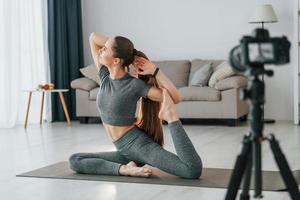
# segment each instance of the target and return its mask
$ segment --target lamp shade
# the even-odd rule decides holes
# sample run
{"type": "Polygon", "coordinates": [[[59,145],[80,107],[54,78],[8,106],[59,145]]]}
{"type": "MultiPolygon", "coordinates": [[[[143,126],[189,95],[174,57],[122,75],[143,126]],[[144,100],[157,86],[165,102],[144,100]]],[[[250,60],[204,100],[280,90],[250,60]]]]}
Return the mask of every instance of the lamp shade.
{"type": "Polygon", "coordinates": [[[278,21],[277,17],[273,9],[272,5],[268,4],[264,4],[266,5],[260,5],[256,7],[249,21],[249,23],[273,23],[278,21]]]}

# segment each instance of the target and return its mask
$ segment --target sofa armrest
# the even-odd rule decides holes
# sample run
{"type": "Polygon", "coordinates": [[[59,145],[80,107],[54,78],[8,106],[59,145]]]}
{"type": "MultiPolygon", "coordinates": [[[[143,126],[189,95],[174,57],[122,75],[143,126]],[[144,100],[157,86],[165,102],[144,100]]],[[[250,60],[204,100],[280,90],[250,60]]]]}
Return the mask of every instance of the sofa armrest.
{"type": "Polygon", "coordinates": [[[215,89],[220,90],[234,89],[241,88],[246,88],[248,83],[248,81],[247,77],[238,75],[234,76],[232,76],[219,81],[215,84],[215,89]]]}
{"type": "Polygon", "coordinates": [[[97,87],[99,87],[99,85],[94,81],[85,77],[81,77],[83,78],[74,79],[76,80],[71,81],[71,87],[74,89],[81,89],[87,91],[89,91],[97,87]]]}

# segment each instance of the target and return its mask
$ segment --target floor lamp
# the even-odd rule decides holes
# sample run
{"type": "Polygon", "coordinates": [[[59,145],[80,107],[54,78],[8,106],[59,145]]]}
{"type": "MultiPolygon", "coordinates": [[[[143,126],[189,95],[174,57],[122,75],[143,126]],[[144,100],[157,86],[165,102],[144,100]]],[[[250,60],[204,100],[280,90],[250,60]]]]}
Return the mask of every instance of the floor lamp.
{"type": "MultiPolygon", "coordinates": [[[[258,5],[255,9],[253,13],[251,19],[250,17],[249,23],[261,23],[262,25],[262,29],[264,29],[264,23],[274,23],[278,22],[277,17],[272,6],[273,5],[267,4],[263,5],[258,5]]],[[[264,105],[261,106],[263,106],[262,111],[263,109],[262,118],[264,121],[264,123],[275,123],[275,120],[273,119],[265,119],[264,116],[264,105]]],[[[262,75],[262,80],[264,83],[264,75],[262,75]]]]}

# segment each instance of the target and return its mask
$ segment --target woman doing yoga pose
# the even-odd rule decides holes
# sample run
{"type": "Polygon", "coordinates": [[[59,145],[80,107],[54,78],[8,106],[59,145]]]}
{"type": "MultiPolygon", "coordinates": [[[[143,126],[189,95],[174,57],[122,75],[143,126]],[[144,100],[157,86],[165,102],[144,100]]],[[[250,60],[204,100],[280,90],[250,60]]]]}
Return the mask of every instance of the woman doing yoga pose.
{"type": "Polygon", "coordinates": [[[183,178],[196,179],[201,176],[202,168],[202,162],[193,145],[186,133],[178,116],[174,104],[181,102],[181,97],[177,89],[164,73],[160,70],[147,58],[145,54],[135,49],[133,43],[128,39],[121,36],[111,37],[107,37],[101,34],[93,32],[90,36],[90,45],[93,59],[98,70],[99,68],[100,86],[96,101],[97,107],[99,111],[104,128],[108,132],[112,139],[117,151],[89,153],[76,153],[70,156],[69,161],[71,169],[78,173],[110,175],[138,176],[145,177],[151,176],[152,172],[151,168],[144,165],[146,164],[158,168],[166,172],[183,178]],[[175,148],[176,154],[164,149],[162,120],[167,122],[175,148]],[[136,107],[139,100],[141,100],[138,116],[135,118],[136,107]],[[134,72],[129,75],[129,66],[134,72]]]}

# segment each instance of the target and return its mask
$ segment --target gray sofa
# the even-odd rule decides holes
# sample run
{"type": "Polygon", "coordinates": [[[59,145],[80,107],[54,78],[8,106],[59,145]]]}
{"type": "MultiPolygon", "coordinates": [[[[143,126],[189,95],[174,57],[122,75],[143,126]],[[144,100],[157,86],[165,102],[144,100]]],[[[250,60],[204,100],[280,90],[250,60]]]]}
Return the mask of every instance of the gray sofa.
{"type": "MultiPolygon", "coordinates": [[[[201,87],[193,86],[189,86],[191,78],[196,71],[207,63],[212,62],[213,69],[216,70],[218,65],[224,60],[212,60],[194,59],[192,61],[184,60],[152,61],[165,73],[178,89],[182,96],[183,101],[175,105],[176,106],[180,119],[225,119],[230,126],[234,126],[238,124],[239,119],[247,119],[247,115],[249,111],[249,107],[247,103],[239,99],[239,91],[247,86],[247,78],[236,74],[219,81],[214,88],[207,86],[201,87]]],[[[100,117],[95,101],[100,86],[94,81],[85,77],[74,79],[71,83],[71,87],[76,90],[76,115],[79,119],[81,123],[87,123],[89,117],[100,117]]],[[[137,116],[138,111],[136,113],[137,116]]]]}

